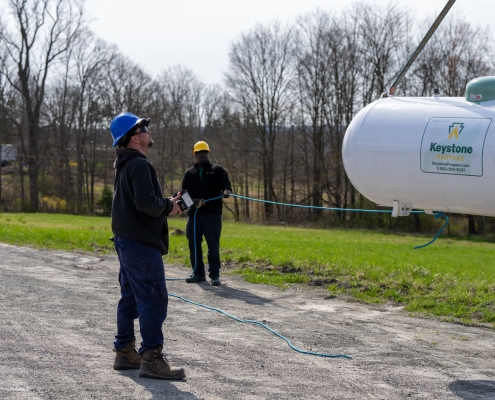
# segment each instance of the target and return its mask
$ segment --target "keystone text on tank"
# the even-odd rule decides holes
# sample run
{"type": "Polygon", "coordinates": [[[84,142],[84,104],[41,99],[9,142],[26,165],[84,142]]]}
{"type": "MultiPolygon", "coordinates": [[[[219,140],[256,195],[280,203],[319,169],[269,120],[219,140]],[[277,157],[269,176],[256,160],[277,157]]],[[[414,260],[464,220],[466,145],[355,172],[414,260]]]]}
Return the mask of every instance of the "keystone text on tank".
{"type": "Polygon", "coordinates": [[[448,145],[450,146],[444,145],[437,145],[437,143],[431,143],[430,146],[430,152],[437,152],[443,154],[446,152],[449,153],[466,153],[471,154],[473,150],[471,146],[464,146],[448,145]]]}

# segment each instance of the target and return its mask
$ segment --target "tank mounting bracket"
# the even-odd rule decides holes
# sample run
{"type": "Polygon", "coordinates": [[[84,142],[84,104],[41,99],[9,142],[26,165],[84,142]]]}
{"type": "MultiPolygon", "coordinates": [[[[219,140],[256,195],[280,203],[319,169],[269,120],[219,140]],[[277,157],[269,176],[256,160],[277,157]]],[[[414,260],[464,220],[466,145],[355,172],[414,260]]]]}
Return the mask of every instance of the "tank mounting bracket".
{"type": "Polygon", "coordinates": [[[404,216],[408,216],[410,214],[411,208],[410,206],[407,206],[400,201],[398,200],[394,200],[393,203],[393,207],[391,216],[394,217],[404,216]]]}

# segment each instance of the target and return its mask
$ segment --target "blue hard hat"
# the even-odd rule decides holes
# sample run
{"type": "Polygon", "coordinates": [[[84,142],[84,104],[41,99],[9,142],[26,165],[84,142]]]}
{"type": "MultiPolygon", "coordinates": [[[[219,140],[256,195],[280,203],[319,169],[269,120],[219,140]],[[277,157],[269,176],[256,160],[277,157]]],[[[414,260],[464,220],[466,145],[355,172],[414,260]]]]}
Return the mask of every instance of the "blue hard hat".
{"type": "Polygon", "coordinates": [[[117,146],[119,141],[127,134],[140,127],[144,126],[148,126],[151,121],[151,118],[140,118],[133,114],[129,112],[125,112],[116,116],[112,121],[110,125],[111,134],[114,140],[113,143],[113,147],[117,146]]]}

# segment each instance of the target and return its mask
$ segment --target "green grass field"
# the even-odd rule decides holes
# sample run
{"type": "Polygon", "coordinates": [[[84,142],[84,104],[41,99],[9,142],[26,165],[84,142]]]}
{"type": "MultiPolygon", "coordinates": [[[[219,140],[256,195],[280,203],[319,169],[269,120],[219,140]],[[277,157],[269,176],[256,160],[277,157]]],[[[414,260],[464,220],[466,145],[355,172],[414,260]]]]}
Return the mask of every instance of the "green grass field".
{"type": "MultiPolygon", "coordinates": [[[[324,230],[277,226],[269,226],[224,222],[221,243],[221,256],[227,272],[240,274],[251,282],[284,286],[295,283],[324,287],[332,294],[351,295],[354,299],[374,303],[389,301],[401,304],[413,314],[435,315],[443,319],[471,324],[485,323],[495,328],[495,244],[487,242],[442,238],[424,249],[413,250],[414,246],[428,242],[432,237],[386,234],[370,231],[333,229],[324,230]]],[[[107,253],[113,253],[109,218],[50,214],[0,214],[0,242],[42,248],[107,253]]],[[[186,218],[171,218],[168,223],[172,234],[170,254],[166,257],[169,262],[188,264],[187,242],[184,234],[186,218]]]]}

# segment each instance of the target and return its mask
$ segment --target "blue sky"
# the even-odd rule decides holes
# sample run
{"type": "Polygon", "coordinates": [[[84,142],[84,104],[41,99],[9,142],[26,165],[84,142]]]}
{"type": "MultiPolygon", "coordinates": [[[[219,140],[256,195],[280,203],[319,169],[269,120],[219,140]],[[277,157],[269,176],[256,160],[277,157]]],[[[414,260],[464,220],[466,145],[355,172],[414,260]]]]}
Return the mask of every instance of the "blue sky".
{"type": "MultiPolygon", "coordinates": [[[[228,64],[228,52],[230,45],[241,32],[250,30],[258,22],[267,23],[276,19],[288,22],[292,21],[298,16],[317,9],[341,11],[342,7],[352,2],[345,0],[249,0],[245,1],[221,0],[142,0],[138,1],[126,0],[86,0],[86,9],[92,17],[91,27],[99,37],[118,45],[122,52],[138,63],[150,74],[156,75],[164,68],[179,64],[193,71],[197,77],[206,83],[221,83],[223,74],[228,64]]],[[[491,23],[495,14],[495,0],[457,0],[450,11],[466,17],[474,25],[486,26],[491,23]]],[[[437,16],[448,0],[397,0],[397,4],[402,4],[419,18],[437,16]]],[[[376,0],[376,4],[386,4],[389,0],[376,0]]]]}

